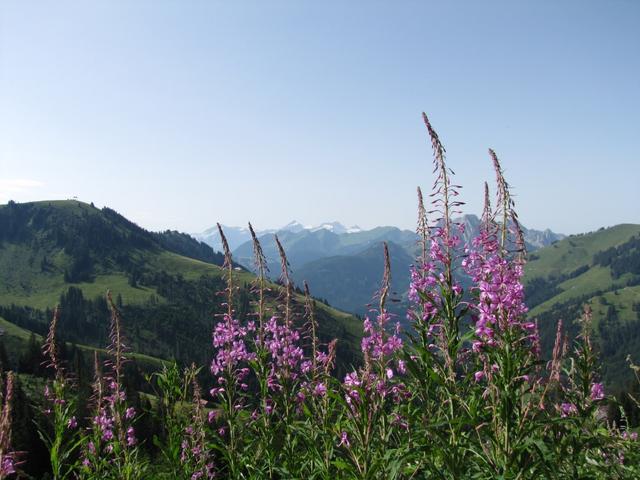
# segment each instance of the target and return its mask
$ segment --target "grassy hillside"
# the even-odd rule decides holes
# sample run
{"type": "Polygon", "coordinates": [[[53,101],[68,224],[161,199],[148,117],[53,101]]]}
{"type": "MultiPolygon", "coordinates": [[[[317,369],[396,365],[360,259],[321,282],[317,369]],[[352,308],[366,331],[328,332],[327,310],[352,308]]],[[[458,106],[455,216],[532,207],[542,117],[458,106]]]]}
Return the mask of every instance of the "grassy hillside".
{"type": "MultiPolygon", "coordinates": [[[[6,327],[5,346],[23,349],[25,336],[44,335],[54,306],[61,303],[63,313],[60,322],[61,334],[65,340],[92,348],[100,348],[106,346],[109,316],[104,297],[107,290],[111,291],[123,314],[129,344],[136,352],[156,358],[174,358],[185,363],[208,364],[212,353],[210,341],[215,315],[224,311],[223,298],[216,294],[224,289],[224,279],[218,256],[209,248],[178,232],[150,233],[109,209],[101,209],[76,201],[0,205],[0,314],[6,327]]],[[[342,365],[357,361],[361,328],[358,319],[318,303],[319,334],[324,341],[339,337],[339,353],[342,365]]],[[[239,288],[235,308],[239,316],[246,318],[251,312],[254,299],[249,287],[255,276],[237,267],[233,274],[239,288]]],[[[279,287],[272,283],[268,302],[274,312],[279,287]]],[[[303,297],[297,294],[294,308],[303,323],[303,297]]]]}
{"type": "Polygon", "coordinates": [[[640,341],[640,244],[640,225],[624,224],[586,234],[571,236],[550,246],[532,253],[525,270],[525,282],[531,317],[541,320],[543,346],[549,349],[553,340],[553,333],[557,319],[562,319],[572,335],[578,333],[575,321],[580,315],[584,305],[589,304],[593,311],[594,328],[598,339],[606,383],[615,388],[622,387],[631,376],[626,364],[626,356],[631,354],[635,361],[639,361],[640,341]]]}
{"type": "Polygon", "coordinates": [[[640,232],[640,225],[628,224],[622,224],[609,228],[603,229],[590,233],[570,236],[550,246],[531,254],[526,273],[525,278],[558,276],[564,274],[569,274],[584,265],[590,265],[595,254],[599,252],[621,244],[640,232]]]}

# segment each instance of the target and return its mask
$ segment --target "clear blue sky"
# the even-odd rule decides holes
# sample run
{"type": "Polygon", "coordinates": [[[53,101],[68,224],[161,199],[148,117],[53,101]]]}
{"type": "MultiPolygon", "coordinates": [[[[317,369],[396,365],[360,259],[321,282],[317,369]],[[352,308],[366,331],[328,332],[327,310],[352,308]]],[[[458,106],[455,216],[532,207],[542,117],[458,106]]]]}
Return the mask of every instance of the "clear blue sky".
{"type": "Polygon", "coordinates": [[[32,2],[0,1],[0,202],[73,197],[114,208],[147,228],[200,231],[218,221],[241,226],[251,219],[258,228],[281,226],[294,218],[308,224],[331,220],[368,227],[385,224],[414,228],[416,186],[431,187],[431,151],[419,115],[425,109],[445,144],[470,214],[480,211],[482,180],[493,178],[486,149],[496,149],[515,190],[523,224],[573,234],[623,222],[640,222],[640,1],[472,1],[466,2],[238,1],[214,2],[158,1],[32,2]]]}

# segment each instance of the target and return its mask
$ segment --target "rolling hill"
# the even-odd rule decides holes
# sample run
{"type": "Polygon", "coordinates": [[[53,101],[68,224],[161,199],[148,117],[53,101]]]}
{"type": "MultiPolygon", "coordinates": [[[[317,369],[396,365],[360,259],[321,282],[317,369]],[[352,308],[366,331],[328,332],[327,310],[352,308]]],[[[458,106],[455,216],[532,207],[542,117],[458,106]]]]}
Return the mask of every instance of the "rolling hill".
{"type": "Polygon", "coordinates": [[[599,344],[604,376],[609,386],[622,386],[631,376],[625,359],[630,353],[637,363],[640,350],[640,225],[623,224],[586,234],[570,236],[550,246],[530,254],[525,273],[526,298],[530,309],[529,315],[540,320],[543,346],[548,350],[553,340],[555,322],[562,317],[571,335],[575,335],[578,329],[575,321],[580,315],[583,305],[588,303],[592,307],[595,331],[599,344]]]}
{"type": "MultiPolygon", "coordinates": [[[[156,233],[146,231],[112,210],[74,201],[52,201],[20,204],[12,203],[0,206],[0,314],[5,346],[24,347],[24,337],[45,335],[53,306],[61,304],[60,334],[65,341],[89,347],[103,347],[107,344],[108,311],[104,295],[109,288],[123,313],[129,345],[134,352],[158,359],[176,359],[183,363],[208,364],[212,353],[210,339],[215,315],[223,311],[223,298],[215,293],[224,290],[222,255],[187,235],[172,231],[156,233]]],[[[317,302],[319,334],[323,341],[339,338],[338,353],[342,367],[357,361],[361,324],[356,318],[317,302]]],[[[234,307],[241,318],[251,313],[253,297],[250,286],[255,276],[236,266],[235,278],[240,287],[234,307]]],[[[279,287],[271,283],[268,303],[274,309],[279,287]]],[[[297,294],[293,307],[302,323],[303,299],[297,294]]],[[[19,351],[10,357],[17,362],[19,351]]]]}

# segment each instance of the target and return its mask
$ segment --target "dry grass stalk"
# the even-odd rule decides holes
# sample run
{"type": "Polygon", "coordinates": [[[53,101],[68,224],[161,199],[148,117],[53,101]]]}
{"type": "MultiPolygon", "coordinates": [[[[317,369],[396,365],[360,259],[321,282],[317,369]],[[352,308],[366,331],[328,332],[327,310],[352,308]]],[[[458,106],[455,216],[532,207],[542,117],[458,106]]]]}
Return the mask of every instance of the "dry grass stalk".
{"type": "Polygon", "coordinates": [[[284,316],[286,327],[292,327],[292,313],[293,291],[293,285],[289,273],[290,266],[284,249],[277,235],[275,235],[275,239],[279,253],[281,262],[281,275],[280,279],[284,288],[284,295],[285,309],[284,316]]]}
{"type": "Polygon", "coordinates": [[[49,327],[49,330],[43,346],[43,355],[48,358],[48,362],[47,366],[54,369],[57,378],[62,372],[58,357],[58,352],[56,342],[56,333],[60,312],[59,306],[56,306],[53,313],[53,317],[49,327]]]}
{"type": "Polygon", "coordinates": [[[223,268],[226,272],[227,290],[227,315],[231,318],[233,314],[233,299],[234,295],[233,274],[233,265],[231,252],[225,235],[221,225],[217,222],[217,226],[223,247],[224,255],[224,259],[223,268]]]}
{"type": "Polygon", "coordinates": [[[255,282],[257,287],[258,295],[258,311],[259,327],[258,336],[260,344],[262,344],[264,332],[265,302],[266,278],[269,270],[267,264],[266,258],[263,252],[263,249],[250,222],[248,225],[252,237],[254,257],[254,264],[256,269],[257,275],[255,282]]]}
{"type": "Polygon", "coordinates": [[[122,371],[124,363],[126,360],[124,355],[125,349],[124,341],[122,332],[121,317],[120,312],[113,301],[111,291],[107,291],[107,301],[111,314],[110,339],[110,343],[108,350],[113,359],[113,373],[115,377],[114,379],[119,389],[122,384],[122,371]]]}
{"type": "Polygon", "coordinates": [[[423,265],[427,263],[428,257],[429,231],[427,215],[427,212],[424,205],[423,195],[420,187],[417,187],[418,203],[418,214],[417,233],[420,237],[419,241],[421,252],[420,260],[423,265]]]}
{"type": "Polygon", "coordinates": [[[305,303],[305,315],[307,319],[308,328],[310,332],[312,352],[312,364],[314,375],[317,371],[317,355],[318,349],[317,326],[317,321],[315,317],[315,312],[314,301],[311,296],[308,284],[305,279],[304,283],[305,303]]]}
{"type": "Polygon", "coordinates": [[[391,282],[391,274],[390,257],[387,242],[383,242],[384,252],[384,270],[381,288],[379,292],[380,299],[379,306],[379,312],[381,315],[384,313],[391,282]]]}

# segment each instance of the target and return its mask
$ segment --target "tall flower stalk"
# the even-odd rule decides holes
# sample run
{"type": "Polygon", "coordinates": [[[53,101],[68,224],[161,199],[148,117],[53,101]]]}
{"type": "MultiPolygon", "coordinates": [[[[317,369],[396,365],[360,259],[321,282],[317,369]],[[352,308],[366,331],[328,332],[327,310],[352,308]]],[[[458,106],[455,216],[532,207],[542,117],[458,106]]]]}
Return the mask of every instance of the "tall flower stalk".
{"type": "Polygon", "coordinates": [[[234,316],[235,289],[232,257],[228,243],[222,227],[217,224],[224,250],[224,261],[223,268],[225,272],[226,287],[225,291],[227,310],[222,319],[216,323],[213,334],[213,345],[216,353],[210,367],[211,372],[215,379],[216,385],[209,393],[220,402],[220,410],[214,416],[217,421],[217,445],[225,460],[230,478],[239,478],[243,468],[241,453],[243,440],[241,433],[244,428],[241,412],[246,406],[245,393],[248,389],[247,379],[249,374],[248,362],[256,359],[255,354],[249,351],[245,339],[249,331],[254,329],[253,322],[244,327],[234,316]]]}
{"type": "Polygon", "coordinates": [[[122,328],[122,320],[120,312],[114,303],[110,292],[107,292],[107,302],[111,315],[110,331],[109,335],[110,343],[107,349],[109,359],[106,363],[107,373],[104,377],[96,353],[95,360],[94,403],[93,415],[88,433],[84,438],[82,468],[80,474],[81,478],[114,478],[132,480],[143,478],[147,466],[140,456],[134,425],[137,413],[133,407],[127,406],[127,396],[123,385],[126,348],[122,328]]]}
{"type": "Polygon", "coordinates": [[[75,402],[74,395],[71,391],[72,381],[65,371],[58,356],[58,348],[56,338],[56,333],[61,310],[57,306],[54,311],[47,337],[43,346],[43,353],[47,361],[47,367],[53,371],[53,380],[47,383],[44,394],[46,404],[45,409],[45,418],[51,421],[39,428],[39,435],[48,448],[51,468],[54,480],[60,480],[75,476],[75,454],[79,447],[81,442],[78,430],[78,422],[75,415],[75,402]]]}
{"type": "Polygon", "coordinates": [[[191,370],[186,376],[192,378],[192,386],[193,392],[191,421],[185,428],[185,434],[181,446],[180,462],[186,478],[193,480],[205,479],[208,480],[216,477],[216,472],[214,468],[213,455],[209,448],[206,437],[206,414],[204,410],[204,404],[206,403],[202,398],[200,387],[196,379],[196,370],[195,365],[192,365],[191,370]]]}
{"type": "Polygon", "coordinates": [[[498,187],[496,206],[498,214],[502,215],[502,222],[499,226],[494,223],[497,214],[491,210],[487,187],[485,183],[485,205],[483,215],[483,224],[479,236],[473,240],[472,249],[462,264],[475,285],[472,289],[473,299],[470,304],[474,325],[474,337],[472,341],[472,350],[476,365],[474,380],[483,390],[486,419],[476,431],[480,448],[488,466],[498,475],[517,476],[530,469],[533,458],[527,446],[527,438],[537,412],[534,391],[539,385],[536,378],[537,352],[537,336],[535,323],[527,320],[525,316],[527,311],[524,301],[524,289],[522,283],[524,256],[513,257],[507,246],[511,243],[518,245],[518,251],[524,247],[508,185],[502,174],[502,169],[494,150],[489,150],[495,169],[498,187]],[[515,234],[515,242],[510,234],[515,234]],[[498,239],[497,230],[501,233],[498,239]]]}
{"type": "Polygon", "coordinates": [[[467,339],[462,336],[461,328],[469,309],[468,303],[464,301],[463,290],[457,271],[462,256],[461,237],[464,232],[464,225],[454,223],[452,216],[463,203],[456,199],[460,186],[453,184],[451,180],[453,173],[446,164],[444,146],[427,116],[423,112],[423,120],[431,141],[435,179],[431,195],[432,210],[426,211],[421,190],[418,190],[418,229],[421,253],[416,266],[412,269],[409,296],[411,307],[408,313],[416,338],[409,347],[406,356],[407,365],[413,373],[409,389],[413,392],[412,407],[424,415],[420,430],[425,436],[434,411],[445,420],[433,432],[438,443],[423,444],[425,454],[415,462],[427,470],[431,455],[441,455],[440,460],[457,475],[462,474],[461,466],[468,451],[467,438],[467,415],[466,394],[460,391],[460,380],[465,374],[463,345],[467,339]],[[427,215],[434,215],[433,221],[429,224],[427,215]]]}
{"type": "Polygon", "coordinates": [[[350,462],[350,475],[357,479],[394,478],[398,472],[398,465],[406,460],[396,450],[402,450],[402,443],[397,441],[398,432],[407,428],[406,420],[400,413],[398,405],[407,398],[408,393],[404,384],[397,375],[405,373],[404,363],[399,357],[399,352],[402,348],[399,322],[390,333],[388,328],[391,317],[386,308],[386,304],[390,289],[391,277],[390,258],[387,244],[384,243],[384,269],[381,287],[378,293],[379,301],[377,316],[373,323],[368,317],[364,319],[364,335],[361,344],[364,361],[363,367],[346,375],[343,384],[346,413],[339,439],[339,443],[350,462]]]}

